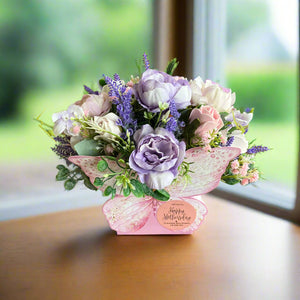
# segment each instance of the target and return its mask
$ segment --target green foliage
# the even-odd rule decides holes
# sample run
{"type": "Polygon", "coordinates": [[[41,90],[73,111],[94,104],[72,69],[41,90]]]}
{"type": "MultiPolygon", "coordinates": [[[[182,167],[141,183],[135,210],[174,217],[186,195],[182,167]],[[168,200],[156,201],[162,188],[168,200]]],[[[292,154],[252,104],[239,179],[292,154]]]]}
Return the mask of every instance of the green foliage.
{"type": "Polygon", "coordinates": [[[85,139],[75,145],[74,147],[78,155],[89,156],[95,156],[99,155],[99,150],[97,150],[98,142],[92,139],[85,139]]]}
{"type": "Polygon", "coordinates": [[[101,172],[105,171],[108,167],[108,165],[107,161],[103,159],[104,160],[100,160],[97,165],[97,169],[101,172]]]}
{"type": "Polygon", "coordinates": [[[84,185],[91,190],[97,191],[97,188],[90,182],[89,178],[80,168],[80,167],[73,165],[73,164],[68,167],[65,166],[61,164],[57,166],[58,172],[56,176],[56,180],[59,181],[64,181],[64,186],[66,190],[72,190],[79,181],[83,181],[84,185]]]}
{"type": "Polygon", "coordinates": [[[144,196],[144,192],[142,183],[135,179],[131,179],[131,183],[134,188],[133,190],[132,188],[132,192],[134,196],[139,198],[144,196]]]}
{"type": "Polygon", "coordinates": [[[166,191],[163,189],[161,190],[155,190],[153,193],[153,198],[154,198],[161,201],[168,201],[170,198],[170,194],[166,191]]]}
{"type": "Polygon", "coordinates": [[[96,177],[94,183],[94,185],[98,187],[102,187],[104,183],[104,180],[102,178],[96,177]]]}
{"type": "Polygon", "coordinates": [[[200,123],[201,122],[197,119],[196,119],[191,122],[192,123],[187,123],[186,127],[184,129],[184,139],[186,142],[187,149],[191,148],[193,137],[194,139],[195,134],[195,130],[199,127],[200,123]]]}
{"type": "Polygon", "coordinates": [[[173,74],[179,63],[176,58],[174,58],[170,61],[169,61],[167,66],[165,72],[170,75],[174,75],[173,74]]]}
{"type": "Polygon", "coordinates": [[[67,179],[64,183],[64,188],[67,190],[72,190],[75,186],[77,182],[75,179],[71,178],[69,179],[67,179]]]}

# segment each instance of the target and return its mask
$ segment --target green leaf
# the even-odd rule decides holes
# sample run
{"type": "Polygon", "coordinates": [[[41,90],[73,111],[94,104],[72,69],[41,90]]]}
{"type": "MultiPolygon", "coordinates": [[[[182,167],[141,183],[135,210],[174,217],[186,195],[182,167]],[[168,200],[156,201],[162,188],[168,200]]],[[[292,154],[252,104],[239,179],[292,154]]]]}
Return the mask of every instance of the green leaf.
{"type": "Polygon", "coordinates": [[[154,198],[161,201],[168,201],[170,198],[170,194],[166,191],[163,189],[161,190],[155,190],[153,193],[153,198],[154,198]]]}
{"type": "Polygon", "coordinates": [[[66,180],[64,184],[64,188],[67,190],[72,190],[75,186],[77,182],[73,179],[71,178],[67,180],[66,180]]]}
{"type": "Polygon", "coordinates": [[[103,179],[98,177],[96,177],[94,181],[94,185],[98,187],[102,187],[104,183],[103,179]]]}
{"type": "Polygon", "coordinates": [[[153,191],[145,184],[143,184],[143,190],[145,195],[149,196],[153,196],[153,191]]]}
{"type": "Polygon", "coordinates": [[[139,198],[144,196],[144,191],[142,183],[135,179],[131,179],[131,183],[134,187],[134,189],[132,189],[132,193],[135,194],[133,195],[139,198]]]}
{"type": "Polygon", "coordinates": [[[98,142],[92,139],[85,139],[75,145],[74,147],[78,155],[85,156],[95,156],[99,155],[99,150],[97,149],[98,145],[98,142]]]}
{"type": "Polygon", "coordinates": [[[165,71],[167,74],[172,75],[175,70],[177,67],[179,63],[176,58],[173,58],[172,60],[168,62],[168,65],[165,71]]]}
{"type": "Polygon", "coordinates": [[[97,165],[97,169],[101,172],[105,171],[107,169],[108,165],[108,163],[104,160],[100,160],[97,165]]]}
{"type": "Polygon", "coordinates": [[[67,169],[65,166],[60,164],[61,165],[58,165],[55,167],[59,170],[63,170],[67,169]]]}
{"type": "Polygon", "coordinates": [[[108,196],[113,192],[113,188],[110,186],[109,186],[104,190],[103,195],[104,196],[108,196]]]}
{"type": "Polygon", "coordinates": [[[115,197],[116,193],[116,188],[113,188],[111,194],[111,199],[113,199],[115,197]]]}
{"type": "Polygon", "coordinates": [[[90,182],[89,178],[85,178],[83,182],[84,182],[84,184],[87,188],[91,190],[95,191],[99,190],[90,182]]]}
{"type": "Polygon", "coordinates": [[[62,181],[67,179],[69,174],[70,174],[70,171],[66,168],[62,169],[60,169],[57,174],[56,176],[56,180],[58,181],[62,181]]]}
{"type": "Polygon", "coordinates": [[[128,185],[127,187],[123,189],[123,194],[126,198],[127,197],[130,195],[131,191],[130,187],[128,185]]]}
{"type": "Polygon", "coordinates": [[[100,79],[99,81],[99,85],[102,86],[102,87],[106,85],[106,81],[104,79],[100,79]]]}

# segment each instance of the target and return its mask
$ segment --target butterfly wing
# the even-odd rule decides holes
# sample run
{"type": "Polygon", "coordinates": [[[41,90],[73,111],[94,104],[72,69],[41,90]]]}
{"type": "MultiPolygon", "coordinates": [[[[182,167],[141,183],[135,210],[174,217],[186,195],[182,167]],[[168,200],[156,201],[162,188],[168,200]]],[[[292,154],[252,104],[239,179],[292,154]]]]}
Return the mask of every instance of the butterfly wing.
{"type": "Polygon", "coordinates": [[[184,233],[187,232],[193,232],[198,229],[205,217],[208,211],[206,206],[205,204],[201,199],[201,197],[195,198],[197,197],[182,197],[181,200],[185,201],[192,205],[195,208],[196,212],[196,217],[194,221],[190,226],[185,228],[180,231],[184,233]]]}
{"type": "MultiPolygon", "coordinates": [[[[109,169],[104,171],[105,172],[100,172],[97,167],[98,162],[103,159],[101,157],[91,156],[72,156],[68,158],[70,162],[71,162],[80,167],[84,173],[88,176],[92,184],[94,183],[96,177],[102,178],[106,173],[110,173],[109,169]]],[[[117,164],[115,161],[109,159],[105,159],[105,156],[104,158],[108,164],[108,167],[115,172],[119,172],[122,170],[117,164]]],[[[101,188],[102,192],[106,187],[114,184],[114,180],[110,179],[105,182],[105,183],[101,188]]]]}
{"type": "Polygon", "coordinates": [[[135,232],[142,228],[147,222],[150,216],[153,211],[153,198],[149,197],[143,198],[138,198],[131,196],[126,198],[121,196],[118,196],[113,199],[107,201],[103,206],[103,212],[111,228],[119,233],[130,233],[135,232]]]}
{"type": "Polygon", "coordinates": [[[191,179],[189,183],[185,184],[182,180],[179,182],[168,187],[167,189],[171,195],[178,195],[186,197],[190,196],[199,195],[207,193],[217,187],[222,175],[225,171],[230,161],[236,157],[240,154],[240,149],[231,147],[214,148],[209,152],[203,150],[201,147],[189,149],[186,153],[186,157],[185,161],[190,162],[190,170],[194,173],[190,173],[191,179]]]}

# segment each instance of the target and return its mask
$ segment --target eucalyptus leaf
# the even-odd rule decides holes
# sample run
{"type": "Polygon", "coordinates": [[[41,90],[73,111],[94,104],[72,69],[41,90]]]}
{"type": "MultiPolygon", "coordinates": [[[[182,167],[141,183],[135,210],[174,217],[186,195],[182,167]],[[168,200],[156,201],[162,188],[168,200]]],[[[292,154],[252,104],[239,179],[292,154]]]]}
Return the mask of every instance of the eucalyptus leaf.
{"type": "Polygon", "coordinates": [[[104,190],[103,195],[104,196],[108,196],[113,192],[113,188],[110,186],[109,186],[104,190]]]}
{"type": "Polygon", "coordinates": [[[75,145],[74,147],[78,155],[87,156],[95,156],[99,155],[99,150],[97,149],[98,145],[98,142],[92,139],[85,139],[75,145]]]}
{"type": "Polygon", "coordinates": [[[77,182],[73,179],[71,178],[67,180],[66,180],[64,184],[64,188],[67,190],[72,190],[75,186],[77,182]]]}
{"type": "Polygon", "coordinates": [[[123,189],[123,194],[126,198],[127,197],[130,195],[131,191],[129,186],[127,186],[127,187],[123,189]]]}
{"type": "Polygon", "coordinates": [[[98,177],[96,177],[94,181],[94,185],[98,187],[102,187],[104,183],[103,179],[98,177]]]}
{"type": "Polygon", "coordinates": [[[70,171],[66,168],[62,168],[64,169],[60,169],[57,174],[56,176],[56,180],[58,181],[62,181],[67,179],[70,173],[70,171]]]}

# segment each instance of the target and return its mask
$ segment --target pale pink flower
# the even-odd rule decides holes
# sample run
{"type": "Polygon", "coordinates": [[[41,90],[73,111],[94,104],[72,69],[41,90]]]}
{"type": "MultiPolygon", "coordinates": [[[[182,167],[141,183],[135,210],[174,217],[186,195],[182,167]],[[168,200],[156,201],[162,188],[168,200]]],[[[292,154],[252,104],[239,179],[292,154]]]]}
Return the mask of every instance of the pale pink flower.
{"type": "Polygon", "coordinates": [[[112,104],[111,100],[108,94],[104,92],[102,92],[98,95],[94,94],[89,94],[83,95],[82,99],[74,103],[79,106],[83,109],[85,116],[93,117],[94,116],[100,116],[104,115],[110,111],[112,104]]]}
{"type": "Polygon", "coordinates": [[[207,145],[202,149],[207,152],[211,150],[211,146],[209,145],[207,145]]]}
{"type": "Polygon", "coordinates": [[[249,164],[248,163],[244,163],[241,168],[240,170],[240,174],[243,176],[246,176],[247,174],[247,172],[249,168],[249,164]]]}
{"type": "Polygon", "coordinates": [[[255,173],[254,171],[251,178],[250,179],[251,184],[252,183],[257,181],[259,178],[259,174],[256,170],[255,173]]]}
{"type": "Polygon", "coordinates": [[[195,134],[198,137],[203,137],[208,134],[214,132],[212,131],[218,132],[223,126],[224,125],[219,113],[218,114],[217,110],[210,106],[202,106],[198,109],[196,108],[192,110],[191,115],[190,113],[189,121],[190,123],[196,119],[200,120],[200,126],[196,129],[195,134]]]}
{"type": "Polygon", "coordinates": [[[235,160],[231,162],[231,169],[238,169],[239,168],[239,164],[238,160],[235,160]]]}
{"type": "Polygon", "coordinates": [[[242,179],[242,180],[240,184],[244,186],[248,184],[249,184],[249,180],[246,178],[242,179]]]}
{"type": "Polygon", "coordinates": [[[235,169],[231,170],[231,171],[233,175],[238,175],[239,174],[239,170],[238,169],[235,169]]]}

